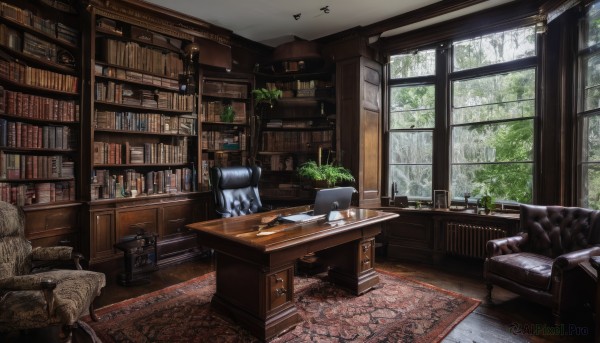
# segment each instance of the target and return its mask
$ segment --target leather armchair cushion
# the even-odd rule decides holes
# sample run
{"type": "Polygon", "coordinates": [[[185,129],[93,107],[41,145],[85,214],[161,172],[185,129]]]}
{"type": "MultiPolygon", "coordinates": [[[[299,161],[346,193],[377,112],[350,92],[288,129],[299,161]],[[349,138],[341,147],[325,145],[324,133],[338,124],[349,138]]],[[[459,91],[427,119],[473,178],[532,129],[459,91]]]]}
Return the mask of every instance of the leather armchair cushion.
{"type": "Polygon", "coordinates": [[[525,229],[529,234],[529,248],[526,250],[554,258],[566,253],[586,248],[593,244],[598,243],[595,237],[591,236],[593,223],[598,222],[595,218],[598,214],[598,211],[582,208],[574,207],[525,205],[521,207],[521,227],[525,229]]]}
{"type": "Polygon", "coordinates": [[[526,252],[494,256],[486,261],[486,274],[495,274],[510,280],[516,283],[540,290],[548,290],[550,286],[553,259],[545,256],[526,252]]]}
{"type": "Polygon", "coordinates": [[[211,169],[211,177],[217,212],[223,217],[239,216],[262,211],[262,205],[258,190],[258,184],[261,173],[260,167],[252,167],[236,166],[219,168],[217,167],[211,169]]]}

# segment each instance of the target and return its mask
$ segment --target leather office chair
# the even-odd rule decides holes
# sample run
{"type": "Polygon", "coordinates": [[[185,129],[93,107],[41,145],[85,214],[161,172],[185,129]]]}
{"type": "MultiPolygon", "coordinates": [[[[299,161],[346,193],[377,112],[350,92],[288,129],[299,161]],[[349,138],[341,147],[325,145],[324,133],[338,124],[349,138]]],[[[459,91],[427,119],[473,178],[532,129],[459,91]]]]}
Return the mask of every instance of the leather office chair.
{"type": "Polygon", "coordinates": [[[492,287],[495,284],[545,306],[551,307],[555,322],[560,324],[560,315],[564,310],[575,308],[590,300],[593,294],[593,285],[579,264],[594,256],[600,256],[600,211],[574,207],[521,205],[520,212],[520,227],[522,231],[519,235],[487,241],[487,255],[484,265],[484,275],[488,290],[488,299],[491,300],[492,287]]]}
{"type": "Polygon", "coordinates": [[[246,166],[235,166],[231,167],[213,167],[210,171],[210,175],[214,198],[215,198],[215,210],[222,218],[246,215],[252,213],[262,212],[269,209],[263,207],[259,196],[258,185],[261,174],[261,168],[257,166],[248,167],[246,166]]]}
{"type": "Polygon", "coordinates": [[[81,255],[73,253],[71,247],[61,246],[32,249],[31,243],[24,238],[24,216],[22,210],[8,203],[0,201],[0,332],[5,332],[38,328],[57,325],[62,325],[61,338],[65,339],[71,337],[71,331],[79,318],[89,310],[92,318],[97,321],[93,308],[93,301],[105,285],[105,274],[97,272],[82,270],[79,261],[81,255]],[[36,273],[31,272],[35,261],[73,261],[77,270],[46,270],[36,273]]]}

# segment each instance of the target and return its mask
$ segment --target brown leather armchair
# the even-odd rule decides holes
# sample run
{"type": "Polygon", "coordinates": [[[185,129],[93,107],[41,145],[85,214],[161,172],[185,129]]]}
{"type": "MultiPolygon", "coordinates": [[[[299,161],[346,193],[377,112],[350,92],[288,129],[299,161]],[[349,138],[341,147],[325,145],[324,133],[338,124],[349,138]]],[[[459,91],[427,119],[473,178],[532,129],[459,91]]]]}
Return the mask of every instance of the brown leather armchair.
{"type": "Polygon", "coordinates": [[[487,241],[487,255],[484,265],[484,276],[488,290],[488,298],[490,302],[493,285],[495,284],[545,306],[551,307],[555,322],[559,324],[561,313],[565,310],[579,306],[593,297],[593,285],[579,264],[594,256],[600,256],[600,211],[573,207],[521,205],[520,212],[520,227],[522,231],[519,235],[487,241]]]}

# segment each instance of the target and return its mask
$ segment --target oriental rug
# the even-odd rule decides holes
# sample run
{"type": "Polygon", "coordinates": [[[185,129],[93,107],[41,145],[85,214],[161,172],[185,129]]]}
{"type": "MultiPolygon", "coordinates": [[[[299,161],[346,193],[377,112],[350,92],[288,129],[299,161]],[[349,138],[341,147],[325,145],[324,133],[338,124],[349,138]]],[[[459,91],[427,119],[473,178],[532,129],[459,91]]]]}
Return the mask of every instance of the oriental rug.
{"type": "MultiPolygon", "coordinates": [[[[276,343],[287,342],[440,342],[448,332],[479,305],[479,301],[471,298],[399,276],[389,272],[378,270],[381,283],[372,290],[360,296],[356,296],[328,282],[326,277],[295,277],[295,303],[303,320],[294,328],[270,341],[276,343]]],[[[210,301],[215,289],[214,272],[161,290],[104,307],[95,311],[101,318],[99,322],[93,322],[88,316],[84,320],[104,343],[123,342],[259,342],[254,336],[231,320],[216,313],[211,309],[210,301]]]]}

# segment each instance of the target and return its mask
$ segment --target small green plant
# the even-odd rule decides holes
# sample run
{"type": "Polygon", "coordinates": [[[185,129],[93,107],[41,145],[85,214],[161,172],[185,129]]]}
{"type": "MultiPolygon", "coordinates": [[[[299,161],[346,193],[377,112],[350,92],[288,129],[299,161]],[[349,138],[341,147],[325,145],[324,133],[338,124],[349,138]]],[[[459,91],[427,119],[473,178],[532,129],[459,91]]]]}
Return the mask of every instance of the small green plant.
{"type": "Polygon", "coordinates": [[[323,164],[319,165],[314,161],[307,161],[300,166],[297,170],[298,175],[303,178],[318,181],[325,181],[328,187],[332,187],[341,182],[354,182],[355,180],[350,171],[344,167],[331,164],[323,164]]]}
{"type": "Polygon", "coordinates": [[[255,100],[255,108],[263,104],[268,104],[272,109],[274,102],[278,99],[282,97],[282,91],[278,89],[272,89],[261,88],[252,90],[253,95],[255,100]]]}
{"type": "Polygon", "coordinates": [[[486,195],[482,196],[480,201],[481,205],[486,213],[490,213],[495,207],[495,204],[493,198],[489,195],[486,195]]]}
{"type": "Polygon", "coordinates": [[[222,113],[220,117],[221,121],[224,122],[230,123],[234,121],[235,115],[235,111],[234,111],[232,106],[230,105],[226,105],[228,106],[225,106],[222,113]]]}

